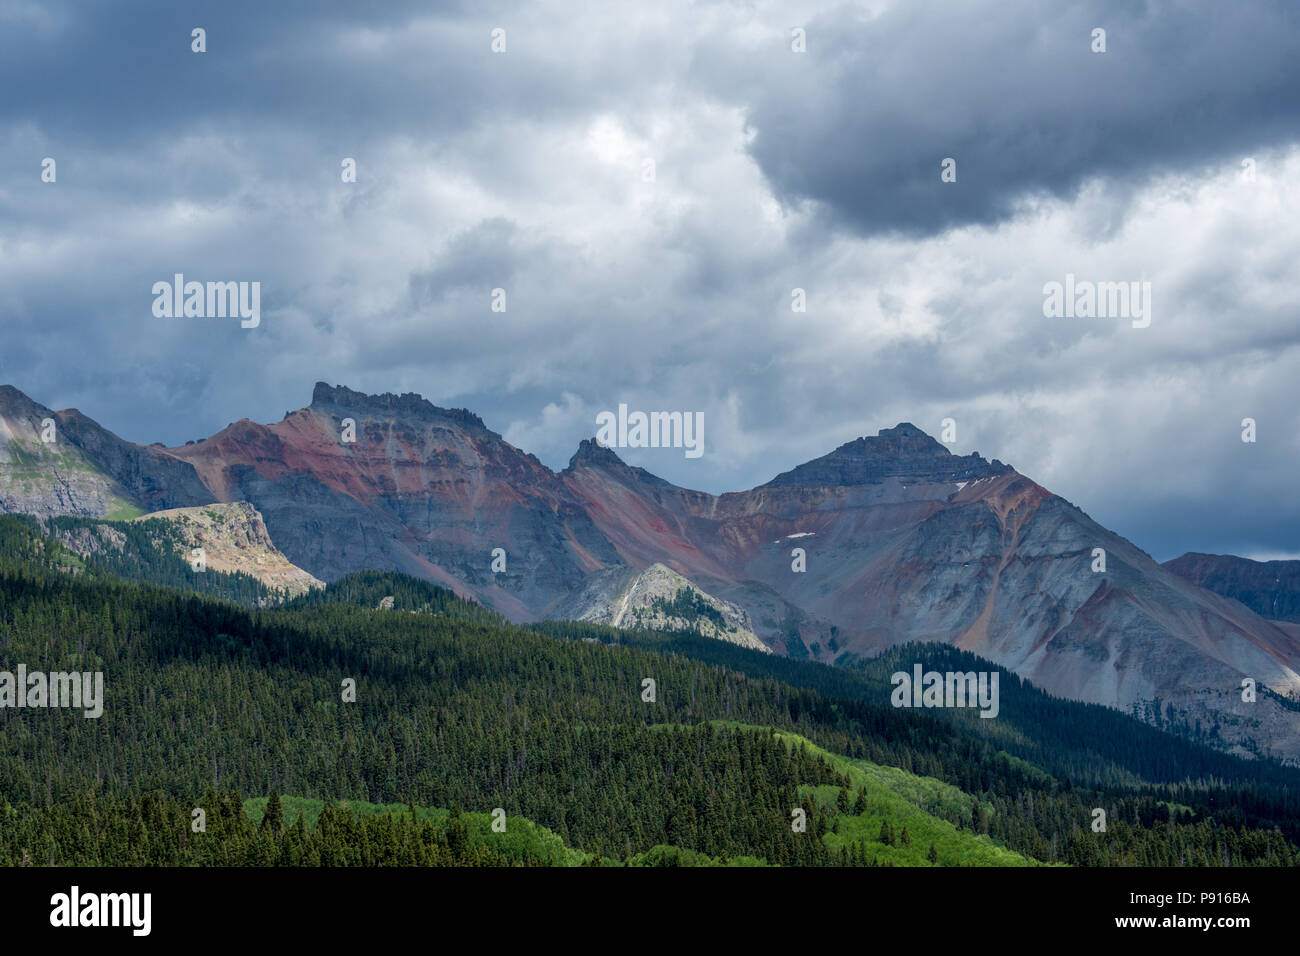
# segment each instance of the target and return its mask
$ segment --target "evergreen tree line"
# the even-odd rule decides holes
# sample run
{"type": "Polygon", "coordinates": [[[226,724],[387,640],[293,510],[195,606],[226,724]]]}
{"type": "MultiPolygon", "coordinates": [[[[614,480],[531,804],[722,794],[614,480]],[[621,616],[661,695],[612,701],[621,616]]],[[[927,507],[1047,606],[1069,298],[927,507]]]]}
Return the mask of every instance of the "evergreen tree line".
{"type": "MultiPolygon", "coordinates": [[[[1038,860],[1105,864],[1157,859],[1187,864],[1292,862],[1295,814],[1284,772],[1255,785],[1220,754],[1203,758],[1226,773],[1219,779],[1154,783],[1125,766],[1123,748],[1114,751],[1115,781],[1084,786],[1003,752],[1003,740],[980,736],[946,715],[897,710],[870,697],[859,674],[795,662],[764,661],[717,642],[688,657],[680,640],[622,634],[623,646],[609,646],[598,629],[555,622],[534,630],[509,626],[488,612],[397,575],[373,577],[334,589],[340,604],[316,597],[288,607],[257,611],[161,587],[57,574],[32,557],[44,544],[7,533],[0,520],[0,669],[103,670],[106,701],[99,720],[66,710],[0,710],[0,796],[28,829],[4,852],[48,863],[51,845],[62,863],[93,827],[86,806],[141,806],[152,790],[186,818],[198,793],[232,791],[488,810],[497,806],[554,830],[571,846],[618,860],[665,845],[713,857],[754,856],[785,865],[872,862],[868,847],[838,853],[790,831],[800,785],[847,785],[832,766],[763,732],[713,725],[720,720],[795,731],[827,750],[939,778],[979,797],[985,817],[936,806],[934,813],[1038,860]],[[376,595],[430,608],[426,613],[375,612],[376,595]],[[1103,836],[1088,830],[1094,807],[1106,807],[1111,826],[1103,836]],[[644,679],[655,680],[655,700],[643,700],[644,679]],[[355,681],[355,701],[345,699],[345,680],[355,681]]],[[[156,835],[142,809],[110,816],[169,845],[177,831],[156,835]]],[[[836,810],[809,807],[809,832],[821,836],[832,826],[836,810]]],[[[1102,746],[1085,735],[1087,754],[1102,746]]]]}
{"type": "Polygon", "coordinates": [[[1005,797],[1037,789],[1052,778],[1060,788],[1136,796],[1191,807],[1195,816],[1211,815],[1233,827],[1280,827],[1290,842],[1300,841],[1300,771],[1269,760],[1242,759],[1150,725],[1113,709],[1052,697],[1012,674],[966,652],[941,644],[910,644],[891,649],[878,658],[839,668],[769,655],[692,634],[631,632],[588,623],[547,621],[530,626],[534,631],[677,655],[818,692],[825,697],[858,701],[884,713],[866,738],[847,742],[839,752],[940,779],[969,793],[1005,797]],[[893,687],[889,676],[900,670],[910,672],[915,662],[928,671],[999,671],[1000,713],[996,720],[981,719],[975,709],[945,708],[895,711],[888,704],[893,687]],[[1007,754],[1038,767],[1008,781],[997,755],[1007,754]],[[971,748],[972,738],[986,746],[971,748]]]}
{"type": "Polygon", "coordinates": [[[195,832],[191,808],[156,790],[137,797],[102,796],[89,792],[44,809],[0,803],[0,865],[147,866],[511,866],[510,858],[486,846],[470,843],[465,827],[454,818],[445,828],[409,815],[360,815],[343,806],[325,806],[315,826],[308,829],[301,815],[287,826],[276,795],[259,827],[244,812],[237,791],[208,789],[196,803],[206,811],[202,832],[195,832]]]}

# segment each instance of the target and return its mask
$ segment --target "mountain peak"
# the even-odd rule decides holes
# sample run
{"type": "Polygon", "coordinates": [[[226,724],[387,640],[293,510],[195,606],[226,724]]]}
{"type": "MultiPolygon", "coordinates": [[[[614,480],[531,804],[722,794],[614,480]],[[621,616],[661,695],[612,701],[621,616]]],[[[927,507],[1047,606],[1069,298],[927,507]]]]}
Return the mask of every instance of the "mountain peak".
{"type": "Polygon", "coordinates": [[[582,440],[577,450],[571,459],[564,473],[571,474],[580,466],[607,471],[647,485],[663,488],[671,488],[675,486],[641,467],[628,465],[610,448],[599,443],[595,438],[582,440]]]}
{"type": "Polygon", "coordinates": [[[577,450],[571,458],[568,465],[568,470],[574,470],[578,465],[601,466],[626,466],[621,458],[610,448],[601,444],[594,438],[581,440],[577,450]]]}
{"type": "Polygon", "coordinates": [[[934,439],[921,429],[909,422],[901,422],[892,428],[881,429],[876,437],[920,438],[939,445],[934,439]]]}
{"type": "Polygon", "coordinates": [[[910,479],[919,482],[958,482],[1007,473],[1014,470],[995,459],[991,463],[975,453],[965,456],[955,456],[942,444],[910,422],[902,422],[893,427],[881,429],[876,436],[861,437],[840,446],[828,454],[801,465],[775,478],[764,487],[793,486],[832,487],[882,483],[887,478],[910,479]]]}
{"type": "Polygon", "coordinates": [[[490,432],[480,417],[464,408],[448,409],[437,406],[413,392],[400,394],[388,393],[372,395],[342,386],[332,386],[322,381],[315,384],[310,409],[322,412],[352,412],[371,417],[393,417],[426,421],[433,420],[448,421],[459,426],[490,432]]]}
{"type": "Polygon", "coordinates": [[[921,456],[938,458],[953,457],[947,447],[916,426],[908,422],[902,422],[892,428],[881,429],[876,436],[862,437],[839,447],[830,454],[842,457],[868,456],[879,459],[921,456]]]}
{"type": "Polygon", "coordinates": [[[36,402],[19,389],[11,385],[0,385],[0,414],[12,415],[19,414],[29,415],[36,414],[45,414],[51,411],[44,406],[36,402]]]}

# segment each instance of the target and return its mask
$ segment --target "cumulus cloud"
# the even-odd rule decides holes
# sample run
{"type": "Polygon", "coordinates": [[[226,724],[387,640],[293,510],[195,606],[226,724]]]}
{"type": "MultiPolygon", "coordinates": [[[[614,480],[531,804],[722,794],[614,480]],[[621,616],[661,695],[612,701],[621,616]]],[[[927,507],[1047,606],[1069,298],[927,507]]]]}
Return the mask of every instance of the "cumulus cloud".
{"type": "Polygon", "coordinates": [[[1255,4],[1134,4],[1121,1],[1049,6],[1030,0],[965,4],[899,3],[871,18],[849,5],[823,12],[809,21],[809,54],[784,58],[758,83],[748,111],[754,135],[750,148],[780,198],[817,200],[832,221],[864,234],[931,235],[956,226],[1007,222],[1038,197],[1072,198],[1094,178],[1137,186],[1156,174],[1239,158],[1289,135],[1300,118],[1300,42],[1294,6],[1283,1],[1255,4]],[[956,160],[957,181],[939,189],[941,161],[956,160]],[[1105,52],[1094,52],[1094,30],[1104,30],[1105,52]]]}

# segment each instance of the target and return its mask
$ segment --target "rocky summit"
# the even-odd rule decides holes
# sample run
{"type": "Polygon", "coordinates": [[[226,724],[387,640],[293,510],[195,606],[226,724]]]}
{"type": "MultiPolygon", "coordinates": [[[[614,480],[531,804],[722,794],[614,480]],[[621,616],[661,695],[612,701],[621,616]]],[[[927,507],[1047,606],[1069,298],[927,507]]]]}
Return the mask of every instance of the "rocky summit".
{"type": "Polygon", "coordinates": [[[901,423],[895,427],[883,429],[876,436],[860,438],[841,446],[825,456],[808,462],[778,476],[768,483],[766,487],[806,486],[829,487],[877,484],[888,478],[904,478],[919,482],[953,482],[995,477],[1013,470],[995,459],[990,463],[976,453],[966,456],[955,456],[943,445],[910,423],[901,423]]]}

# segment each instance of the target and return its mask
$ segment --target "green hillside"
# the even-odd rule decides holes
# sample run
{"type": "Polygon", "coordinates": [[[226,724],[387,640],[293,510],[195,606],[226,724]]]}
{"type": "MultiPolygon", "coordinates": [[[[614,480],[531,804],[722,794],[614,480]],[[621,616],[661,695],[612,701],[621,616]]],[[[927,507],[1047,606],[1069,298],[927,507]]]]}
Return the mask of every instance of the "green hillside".
{"type": "MultiPolygon", "coordinates": [[[[446,809],[395,804],[378,804],[361,801],[346,801],[341,806],[357,816],[385,815],[395,817],[414,815],[415,820],[431,823],[441,834],[449,834],[458,826],[470,843],[485,847],[515,863],[531,865],[574,866],[590,863],[592,855],[567,847],[557,835],[525,818],[517,816],[504,816],[504,832],[493,832],[493,814],[455,811],[446,809]]],[[[284,823],[290,826],[300,815],[308,829],[315,829],[327,801],[286,795],[281,797],[284,823]]],[[[244,811],[255,826],[261,826],[269,797],[257,797],[243,801],[244,811]]]]}
{"type": "Polygon", "coordinates": [[[21,521],[0,517],[0,668],[95,670],[104,674],[103,716],[56,708],[0,709],[0,863],[184,863],[481,865],[590,859],[662,865],[749,863],[808,865],[930,864],[932,842],[940,864],[1037,862],[1094,865],[1294,864],[1300,772],[1237,761],[1116,714],[1072,705],[1059,713],[1032,696],[1004,701],[1009,723],[997,732],[934,713],[896,710],[875,693],[872,674],[782,659],[695,637],[624,632],[562,622],[519,628],[443,590],[399,575],[363,575],[291,606],[254,610],[176,589],[125,582],[105,573],[68,573],[66,556],[21,521]],[[307,830],[308,804],[294,805],[305,830],[269,832],[244,814],[244,795],[275,792],[319,803],[326,831],[307,830]],[[432,809],[409,821],[409,806],[462,809],[466,834],[477,832],[492,808],[504,808],[518,844],[455,843],[432,809]],[[1162,761],[1144,776],[1140,756],[1160,743],[1186,757],[1187,777],[1172,780],[1162,761]],[[191,811],[208,806],[208,833],[188,832],[191,811]],[[341,809],[342,803],[404,809],[403,815],[341,809]],[[1111,821],[1105,834],[1089,828],[1099,806],[1111,821]],[[791,828],[792,810],[806,811],[806,831],[791,828]],[[375,610],[376,596],[394,596],[394,610],[375,610]],[[1042,711],[1042,731],[1028,718],[1042,711]]]}
{"type": "MultiPolygon", "coordinates": [[[[880,865],[1022,866],[1035,862],[929,812],[929,808],[941,808],[946,814],[971,817],[979,805],[978,801],[944,782],[831,754],[799,735],[779,732],[773,735],[789,748],[802,748],[844,772],[851,786],[844,788],[832,785],[801,785],[799,795],[817,803],[830,824],[820,841],[838,853],[843,848],[845,858],[880,865]],[[880,835],[893,831],[899,838],[884,842],[880,835]],[[928,860],[928,847],[936,847],[937,861],[928,860]]],[[[463,827],[467,839],[521,864],[562,866],[593,865],[596,856],[567,847],[557,835],[525,818],[505,817],[505,832],[493,832],[491,813],[455,812],[438,808],[346,801],[343,806],[356,815],[410,816],[431,823],[444,833],[455,823],[463,827]]],[[[660,844],[627,860],[632,865],[764,865],[764,861],[749,857],[719,858],[660,844]]],[[[284,823],[291,824],[301,815],[307,828],[315,828],[326,801],[290,796],[281,797],[284,823]]],[[[255,826],[262,824],[268,797],[245,799],[243,809],[255,826]]],[[[713,721],[714,725],[763,734],[764,729],[713,721]]],[[[601,865],[616,865],[619,861],[605,857],[601,865]]]]}
{"type": "Polygon", "coordinates": [[[1029,866],[1033,861],[993,843],[987,835],[963,829],[929,810],[936,809],[951,817],[974,819],[981,808],[988,811],[977,799],[942,781],[917,776],[902,770],[833,755],[797,735],[777,733],[778,738],[793,746],[804,746],[847,775],[851,787],[809,786],[800,789],[834,815],[832,831],[824,836],[830,849],[851,848],[857,857],[882,860],[894,865],[1003,866],[1029,866]]]}

